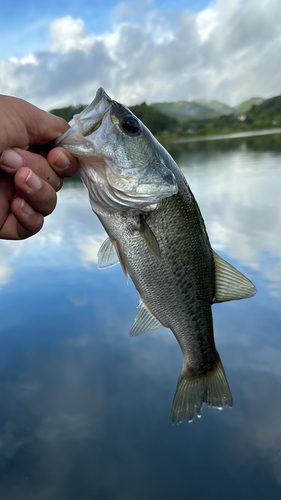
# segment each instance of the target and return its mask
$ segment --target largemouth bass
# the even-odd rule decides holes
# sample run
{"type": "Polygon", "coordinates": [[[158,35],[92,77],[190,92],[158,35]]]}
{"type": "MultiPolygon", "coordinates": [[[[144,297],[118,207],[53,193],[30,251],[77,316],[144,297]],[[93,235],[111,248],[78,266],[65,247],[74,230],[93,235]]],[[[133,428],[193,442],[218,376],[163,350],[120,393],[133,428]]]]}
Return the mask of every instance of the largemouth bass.
{"type": "Polygon", "coordinates": [[[183,364],[172,406],[171,421],[193,420],[195,413],[199,416],[204,403],[221,409],[224,404],[232,406],[232,398],[220,357],[215,347],[211,307],[213,303],[250,297],[256,293],[255,287],[249,280],[212,250],[199,207],[181,171],[168,153],[158,142],[140,120],[133,115],[128,108],[109,98],[103,89],[99,89],[93,102],[70,122],[71,128],[55,141],[55,145],[62,146],[79,159],[78,172],[89,192],[90,204],[109,236],[99,251],[98,262],[100,268],[108,267],[120,262],[127,280],[131,277],[141,297],[138,311],[130,332],[131,336],[162,327],[171,329],[181,348],[183,356],[183,364]]]}

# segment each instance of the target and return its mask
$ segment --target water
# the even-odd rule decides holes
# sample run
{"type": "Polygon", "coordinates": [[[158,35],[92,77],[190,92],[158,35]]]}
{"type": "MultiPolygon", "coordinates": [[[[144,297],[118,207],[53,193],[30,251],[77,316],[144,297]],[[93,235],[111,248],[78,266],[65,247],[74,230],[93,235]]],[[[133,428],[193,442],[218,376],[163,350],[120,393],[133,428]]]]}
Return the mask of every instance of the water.
{"type": "Polygon", "coordinates": [[[1,500],[171,500],[213,500],[220,496],[228,500],[281,498],[281,335],[280,331],[281,267],[281,212],[280,203],[281,181],[281,136],[169,146],[171,152],[182,168],[201,208],[213,248],[250,278],[258,288],[258,294],[251,299],[214,305],[213,310],[216,344],[221,356],[234,399],[234,406],[220,411],[204,407],[201,419],[173,426],[170,421],[170,410],[182,360],[180,349],[171,332],[163,329],[131,338],[127,335],[134,318],[139,297],[131,282],[127,286],[120,265],[100,272],[97,268],[97,251],[106,235],[89,206],[86,192],[79,182],[69,181],[59,195],[58,208],[46,221],[43,229],[37,236],[22,242],[0,242],[1,257],[0,270],[0,496],[1,500]]]}

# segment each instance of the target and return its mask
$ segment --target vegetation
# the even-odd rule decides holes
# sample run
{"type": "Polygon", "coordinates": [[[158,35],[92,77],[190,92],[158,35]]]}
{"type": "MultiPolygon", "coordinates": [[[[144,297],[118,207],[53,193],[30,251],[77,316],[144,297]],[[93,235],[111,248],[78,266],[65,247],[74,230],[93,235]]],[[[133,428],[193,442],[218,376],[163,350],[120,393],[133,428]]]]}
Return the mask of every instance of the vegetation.
{"type": "MultiPolygon", "coordinates": [[[[208,135],[213,135],[281,127],[281,95],[265,100],[259,98],[255,98],[245,102],[235,108],[227,108],[234,111],[211,118],[207,106],[214,106],[214,101],[200,100],[207,110],[204,116],[203,108],[194,116],[183,114],[184,109],[191,109],[187,104],[192,104],[193,112],[195,108],[195,103],[190,103],[185,102],[177,103],[171,103],[170,107],[157,105],[148,105],[144,102],[138,105],[130,107],[131,111],[161,140],[172,140],[181,137],[186,137],[208,135]],[[170,115],[170,110],[171,106],[179,107],[183,106],[180,119],[170,115]],[[165,114],[165,109],[169,109],[169,114],[165,114]],[[242,109],[244,113],[238,114],[242,109]]],[[[51,110],[51,113],[64,118],[65,120],[70,121],[74,115],[79,113],[87,106],[83,105],[71,106],[63,108],[51,110]]],[[[225,111],[225,105],[221,105],[222,114],[225,111]]],[[[219,108],[219,103],[216,103],[216,114],[219,108]]],[[[199,99],[196,104],[198,107],[199,99]]]]}
{"type": "Polygon", "coordinates": [[[75,106],[70,106],[57,109],[53,109],[49,112],[55,115],[63,118],[68,122],[72,119],[75,114],[79,114],[86,106],[87,105],[79,105],[75,106]]]}

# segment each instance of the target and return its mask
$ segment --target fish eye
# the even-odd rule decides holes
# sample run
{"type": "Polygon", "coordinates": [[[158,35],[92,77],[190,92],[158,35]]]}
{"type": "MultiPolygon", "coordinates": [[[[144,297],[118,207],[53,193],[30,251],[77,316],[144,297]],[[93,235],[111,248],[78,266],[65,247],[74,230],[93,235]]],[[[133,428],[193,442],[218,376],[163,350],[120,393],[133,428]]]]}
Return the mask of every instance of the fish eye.
{"type": "Polygon", "coordinates": [[[140,131],[141,130],[140,127],[138,120],[132,116],[128,115],[123,118],[121,122],[121,126],[126,133],[130,135],[137,135],[140,131]]]}

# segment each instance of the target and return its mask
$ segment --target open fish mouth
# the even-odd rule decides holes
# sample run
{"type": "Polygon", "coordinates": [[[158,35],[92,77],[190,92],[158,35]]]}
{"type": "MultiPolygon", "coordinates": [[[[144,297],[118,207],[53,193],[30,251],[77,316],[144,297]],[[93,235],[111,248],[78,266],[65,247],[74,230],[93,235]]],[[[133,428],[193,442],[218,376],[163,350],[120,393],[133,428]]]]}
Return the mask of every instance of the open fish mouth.
{"type": "Polygon", "coordinates": [[[79,114],[73,116],[72,120],[69,122],[70,128],[62,135],[55,140],[55,146],[61,146],[66,148],[76,156],[80,152],[83,156],[83,150],[77,150],[77,141],[80,135],[87,137],[96,131],[100,126],[105,115],[110,109],[113,102],[109,96],[106,93],[103,88],[99,88],[96,93],[94,100],[79,114]]]}

